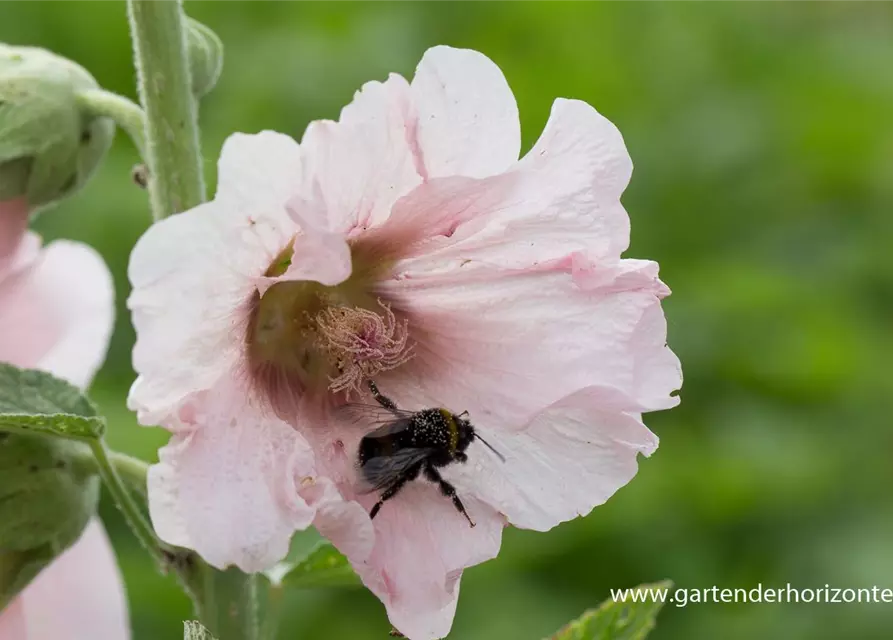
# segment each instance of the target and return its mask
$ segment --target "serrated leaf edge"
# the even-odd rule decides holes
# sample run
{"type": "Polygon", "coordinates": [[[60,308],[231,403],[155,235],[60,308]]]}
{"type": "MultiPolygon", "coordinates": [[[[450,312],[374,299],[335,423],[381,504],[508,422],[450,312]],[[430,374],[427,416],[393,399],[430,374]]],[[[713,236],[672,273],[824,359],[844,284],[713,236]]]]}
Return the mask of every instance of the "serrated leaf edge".
{"type": "Polygon", "coordinates": [[[88,442],[102,438],[105,432],[106,422],[101,415],[85,416],[79,414],[59,413],[0,413],[0,430],[7,430],[30,434],[56,435],[78,441],[88,442]],[[22,425],[22,423],[37,418],[48,421],[59,420],[79,421],[96,427],[87,435],[74,434],[61,429],[50,429],[44,430],[22,425]]]}

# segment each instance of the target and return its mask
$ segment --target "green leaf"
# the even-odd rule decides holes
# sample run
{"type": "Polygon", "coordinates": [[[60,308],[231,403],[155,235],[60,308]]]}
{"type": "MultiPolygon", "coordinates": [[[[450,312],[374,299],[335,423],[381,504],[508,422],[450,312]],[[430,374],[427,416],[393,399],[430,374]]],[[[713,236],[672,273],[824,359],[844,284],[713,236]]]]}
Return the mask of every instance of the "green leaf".
{"type": "Polygon", "coordinates": [[[307,589],[325,587],[347,587],[358,586],[360,582],[350,565],[347,559],[330,544],[326,542],[322,542],[311,550],[304,558],[295,562],[289,562],[281,563],[267,574],[273,584],[294,588],[307,589]]]}
{"type": "Polygon", "coordinates": [[[188,621],[184,623],[184,640],[215,640],[209,631],[200,623],[196,621],[188,621]]]}
{"type": "Polygon", "coordinates": [[[95,405],[76,387],[43,371],[19,369],[6,363],[0,363],[0,430],[28,433],[39,433],[86,441],[98,439],[103,435],[105,428],[105,419],[98,415],[95,405]]]}
{"type": "Polygon", "coordinates": [[[656,617],[664,604],[664,598],[657,594],[663,593],[664,597],[672,586],[672,581],[668,580],[656,583],[641,585],[627,592],[622,601],[606,600],[596,609],[590,610],[555,634],[550,640],[643,640],[654,627],[656,617]]]}

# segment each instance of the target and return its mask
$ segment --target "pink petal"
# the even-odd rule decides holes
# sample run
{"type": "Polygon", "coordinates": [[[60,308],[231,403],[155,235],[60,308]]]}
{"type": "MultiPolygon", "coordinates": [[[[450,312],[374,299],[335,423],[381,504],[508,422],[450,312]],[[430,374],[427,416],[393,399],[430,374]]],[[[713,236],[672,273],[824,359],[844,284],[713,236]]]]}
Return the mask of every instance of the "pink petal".
{"type": "Polygon", "coordinates": [[[301,178],[302,164],[299,144],[289,136],[271,131],[263,131],[256,134],[235,133],[225,140],[218,164],[218,186],[215,200],[227,206],[220,215],[228,211],[261,217],[284,211],[285,202],[294,194],[301,178]]]}
{"type": "Polygon", "coordinates": [[[368,560],[374,546],[375,538],[373,523],[369,518],[367,510],[355,501],[345,501],[331,482],[323,481],[312,487],[301,488],[301,496],[318,511],[313,524],[316,529],[346,556],[356,563],[363,564],[368,560]]]}
{"type": "Polygon", "coordinates": [[[285,556],[293,532],[310,526],[316,512],[298,494],[298,485],[314,482],[313,455],[307,442],[290,426],[250,404],[245,390],[233,387],[218,389],[195,399],[180,412],[186,421],[159,454],[160,462],[150,468],[148,483],[150,514],[158,535],[168,543],[196,550],[209,563],[219,568],[234,564],[248,573],[268,568],[285,556]]]}
{"type": "Polygon", "coordinates": [[[137,411],[142,423],[162,422],[188,394],[210,388],[223,371],[229,370],[240,355],[240,340],[232,338],[243,330],[247,306],[256,290],[256,283],[299,231],[284,208],[300,180],[301,166],[298,144],[287,136],[267,131],[253,135],[235,134],[225,142],[220,161],[218,193],[214,201],[156,223],[139,240],[132,253],[128,273],[134,290],[128,302],[138,337],[134,352],[134,367],[140,375],[130,392],[129,407],[137,411]]]}
{"type": "Polygon", "coordinates": [[[88,246],[67,241],[57,241],[47,246],[30,265],[0,282],[0,361],[10,362],[18,366],[44,369],[81,387],[86,387],[104,360],[114,319],[114,290],[110,274],[101,257],[88,246]]]}
{"type": "Polygon", "coordinates": [[[112,547],[100,522],[94,519],[87,527],[79,540],[52,563],[0,614],[0,640],[69,640],[73,639],[126,640],[130,639],[126,600],[123,583],[112,547]]]}
{"type": "Polygon", "coordinates": [[[620,197],[628,184],[632,173],[632,163],[621,134],[617,127],[588,104],[579,100],[559,98],[555,100],[549,119],[540,137],[532,148],[517,165],[519,169],[544,173],[545,180],[557,180],[556,190],[564,191],[568,197],[589,190],[608,199],[616,199],[620,197]]]}
{"type": "MultiPolygon", "coordinates": [[[[382,287],[383,294],[411,319],[417,355],[404,369],[378,380],[379,386],[389,390],[400,406],[418,407],[434,401],[455,411],[470,410],[473,423],[488,426],[518,428],[547,406],[589,385],[617,387],[647,410],[672,407],[679,399],[669,395],[681,385],[681,372],[675,355],[666,347],[666,327],[657,294],[665,290],[659,280],[644,288],[617,291],[613,280],[592,291],[582,289],[566,271],[558,269],[529,272],[469,271],[463,278],[461,269],[442,274],[392,281],[382,287]]],[[[620,270],[617,274],[629,278],[627,271],[620,270]]]]}
{"type": "Polygon", "coordinates": [[[289,203],[287,208],[291,219],[300,227],[300,233],[294,238],[292,262],[283,275],[277,278],[268,278],[269,281],[302,280],[315,281],[327,286],[335,286],[345,281],[351,274],[352,268],[350,248],[343,234],[328,231],[325,226],[317,204],[294,198],[289,203]]]}
{"type": "MultiPolygon", "coordinates": [[[[387,247],[382,253],[400,256],[401,261],[398,267],[401,277],[416,277],[431,272],[440,273],[457,268],[467,262],[464,257],[469,251],[465,241],[471,236],[473,249],[481,253],[483,246],[492,246],[493,239],[478,240],[481,236],[480,231],[494,211],[502,209],[508,196],[517,183],[517,175],[509,173],[482,180],[464,177],[437,178],[424,183],[396,203],[391,215],[384,224],[365,233],[362,238],[363,243],[387,247]]],[[[504,230],[499,230],[499,244],[504,241],[504,230]]]]}
{"type": "Polygon", "coordinates": [[[377,224],[386,219],[394,202],[421,182],[410,141],[413,125],[408,84],[402,77],[392,74],[386,82],[369,82],[354,96],[354,101],[343,110],[339,122],[315,121],[308,126],[301,142],[305,163],[303,185],[299,195],[306,200],[319,200],[328,217],[327,230],[343,233],[377,224]]]}
{"type": "Polygon", "coordinates": [[[412,83],[412,97],[418,113],[417,137],[426,179],[457,175],[473,177],[483,177],[503,172],[518,159],[520,148],[520,124],[515,99],[499,67],[481,53],[471,50],[439,46],[428,49],[419,65],[412,83]]]}
{"type": "Polygon", "coordinates": [[[400,265],[409,274],[435,269],[445,272],[469,271],[477,267],[521,269],[540,266],[579,252],[590,260],[616,262],[629,243],[629,219],[619,199],[629,179],[632,165],[622,139],[616,128],[587,104],[577,101],[557,100],[546,128],[534,148],[506,173],[481,180],[432,180],[397,203],[389,225],[424,226],[432,237],[449,228],[449,241],[439,240],[424,247],[423,260],[400,265]],[[434,226],[425,226],[428,220],[438,221],[434,226]]]}
{"type": "MultiPolygon", "coordinates": [[[[421,480],[407,485],[399,495],[385,504],[373,522],[375,530],[375,545],[367,560],[357,559],[347,550],[343,550],[353,562],[354,568],[366,584],[385,604],[391,623],[411,640],[431,640],[445,637],[449,632],[455,612],[462,570],[495,557],[499,550],[504,522],[494,510],[478,502],[472,494],[462,496],[463,503],[476,524],[474,528],[456,511],[450,500],[442,496],[436,487],[421,480]]],[[[368,508],[375,500],[374,496],[367,496],[368,508]]]]}
{"type": "Polygon", "coordinates": [[[543,232],[546,238],[543,242],[556,239],[563,234],[565,241],[578,246],[590,256],[616,259],[627,249],[629,242],[629,218],[618,200],[629,182],[632,171],[632,163],[619,130],[587,103],[577,100],[556,99],[550,117],[538,141],[515,168],[525,174],[522,189],[515,196],[521,205],[516,211],[506,211],[506,222],[516,225],[530,222],[537,225],[536,232],[543,232]],[[574,231],[584,237],[578,240],[573,237],[574,231]],[[553,227],[550,231],[545,228],[546,221],[553,227]]]}
{"type": "Polygon", "coordinates": [[[145,425],[161,422],[191,393],[210,388],[224,372],[231,370],[242,354],[239,336],[246,325],[248,304],[256,290],[255,280],[262,275],[295,233],[294,225],[282,211],[285,223],[277,227],[265,220],[254,221],[219,203],[212,202],[154,224],[140,239],[132,252],[128,274],[134,289],[128,301],[137,335],[133,356],[134,367],[139,375],[131,390],[128,405],[145,425]]]}
{"type": "Polygon", "coordinates": [[[509,432],[494,429],[487,431],[484,438],[507,458],[504,464],[482,446],[476,445],[469,450],[470,463],[446,468],[443,473],[463,494],[474,494],[506,516],[509,522],[518,527],[545,531],[562,522],[587,514],[630,481],[637,471],[637,453],[649,455],[657,448],[658,440],[642,423],[636,406],[615,389],[604,387],[589,387],[560,400],[540,412],[520,430],[509,432]]]}
{"type": "Polygon", "coordinates": [[[558,265],[543,265],[547,268],[558,266],[570,269],[575,283],[584,291],[593,291],[616,292],[628,290],[649,290],[660,299],[670,295],[670,289],[658,278],[659,264],[653,261],[634,259],[625,259],[614,262],[603,261],[599,263],[588,259],[581,253],[574,253],[566,258],[558,265]]]}
{"type": "Polygon", "coordinates": [[[633,384],[636,400],[645,411],[668,409],[679,404],[679,397],[671,394],[682,387],[682,371],[679,359],[666,343],[667,329],[667,321],[660,304],[651,304],[645,308],[631,337],[630,345],[637,355],[633,384]]]}
{"type": "Polygon", "coordinates": [[[590,260],[616,262],[629,243],[629,218],[618,200],[630,177],[632,165],[620,134],[612,124],[584,102],[557,99],[543,134],[532,150],[507,173],[482,180],[434,180],[398,203],[394,216],[409,223],[420,224],[431,218],[443,221],[447,215],[442,203],[450,203],[452,230],[449,241],[427,248],[426,261],[401,265],[408,273],[431,270],[432,266],[441,271],[468,271],[477,267],[529,268],[555,261],[579,251],[590,260]]]}
{"type": "Polygon", "coordinates": [[[27,631],[27,622],[24,601],[20,596],[6,606],[0,613],[0,640],[28,640],[27,631]]]}

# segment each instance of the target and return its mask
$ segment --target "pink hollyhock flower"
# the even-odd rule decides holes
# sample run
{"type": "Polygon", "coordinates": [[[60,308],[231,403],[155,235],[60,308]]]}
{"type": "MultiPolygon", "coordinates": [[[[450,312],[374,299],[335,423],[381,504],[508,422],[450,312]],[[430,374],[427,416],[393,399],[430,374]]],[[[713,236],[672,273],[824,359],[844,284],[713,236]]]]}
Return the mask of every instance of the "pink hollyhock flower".
{"type": "Polygon", "coordinates": [[[658,279],[656,263],[620,258],[628,246],[629,221],[619,199],[630,177],[631,163],[618,130],[585,102],[559,99],[537,144],[519,160],[520,136],[516,102],[499,68],[478,52],[437,47],[426,52],[411,83],[398,76],[366,84],[336,122],[312,122],[299,143],[281,134],[232,135],[223,147],[215,200],[152,226],[135,248],[130,264],[137,378],[128,400],[144,424],[160,423],[175,434],[149,475],[152,520],[164,540],[195,549],[216,566],[233,563],[250,572],[264,568],[283,557],[293,530],[313,524],[346,554],[365,583],[385,604],[393,624],[413,640],[446,636],[454,615],[462,570],[497,555],[504,525],[543,530],[589,512],[634,477],[637,453],[651,454],[658,440],[641,422],[642,412],[672,407],[682,379],[678,360],[666,346],[666,326],[659,300],[670,292],[658,279]],[[370,519],[368,513],[379,498],[357,471],[360,439],[381,425],[358,420],[342,407],[348,400],[374,404],[369,381],[405,410],[439,407],[467,414],[476,431],[506,458],[504,463],[478,441],[467,446],[467,460],[439,467],[476,525],[472,527],[436,485],[421,477],[408,483],[370,519]]]}
{"type": "Polygon", "coordinates": [[[0,203],[0,360],[22,367],[42,369],[85,389],[104,360],[114,320],[113,284],[107,268],[96,252],[86,245],[62,240],[54,242],[42,249],[39,235],[25,232],[28,214],[24,201],[0,203]]]}
{"type": "MultiPolygon", "coordinates": [[[[28,209],[23,200],[0,203],[0,360],[22,367],[44,369],[83,388],[87,386],[104,359],[114,319],[113,292],[111,277],[102,259],[86,245],[58,240],[41,250],[39,237],[26,232],[28,209]]],[[[0,614],[0,640],[68,640],[72,638],[92,638],[104,640],[128,640],[130,636],[124,588],[113,551],[100,522],[97,518],[87,527],[79,540],[42,571],[0,614]]]]}

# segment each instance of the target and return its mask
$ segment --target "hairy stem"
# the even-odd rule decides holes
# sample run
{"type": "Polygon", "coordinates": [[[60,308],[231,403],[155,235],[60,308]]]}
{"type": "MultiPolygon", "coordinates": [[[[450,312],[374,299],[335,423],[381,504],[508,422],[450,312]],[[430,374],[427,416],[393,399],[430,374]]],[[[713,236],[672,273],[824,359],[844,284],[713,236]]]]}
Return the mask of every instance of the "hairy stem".
{"type": "Polygon", "coordinates": [[[112,451],[108,451],[108,455],[111,463],[116,469],[126,485],[144,497],[147,495],[147,484],[148,463],[140,459],[120,452],[112,451]]]}
{"type": "Polygon", "coordinates": [[[100,475],[113,500],[137,538],[161,568],[166,568],[170,552],[162,541],[158,538],[141,509],[131,495],[121,478],[116,467],[112,462],[104,440],[96,439],[89,442],[100,475]]]}
{"type": "Polygon", "coordinates": [[[139,96],[146,114],[147,161],[150,176],[149,189],[153,217],[157,220],[193,207],[205,200],[205,190],[197,120],[197,106],[192,92],[185,29],[181,0],[128,0],[127,5],[134,48],[139,96]]]}
{"type": "Polygon", "coordinates": [[[78,101],[91,115],[109,117],[130,136],[140,156],[145,162],[147,155],[145,115],[141,107],[125,97],[102,89],[91,89],[79,93],[77,97],[78,101]]]}
{"type": "Polygon", "coordinates": [[[144,514],[144,510],[131,495],[128,487],[138,493],[141,499],[145,500],[147,493],[146,485],[148,464],[144,461],[120,452],[110,451],[102,440],[84,439],[93,454],[81,461],[98,472],[117,507],[138,539],[151,555],[161,573],[172,572],[177,578],[182,588],[193,602],[196,615],[203,619],[209,610],[213,611],[213,584],[209,593],[207,577],[213,570],[193,551],[168,545],[159,539],[144,514]]]}

